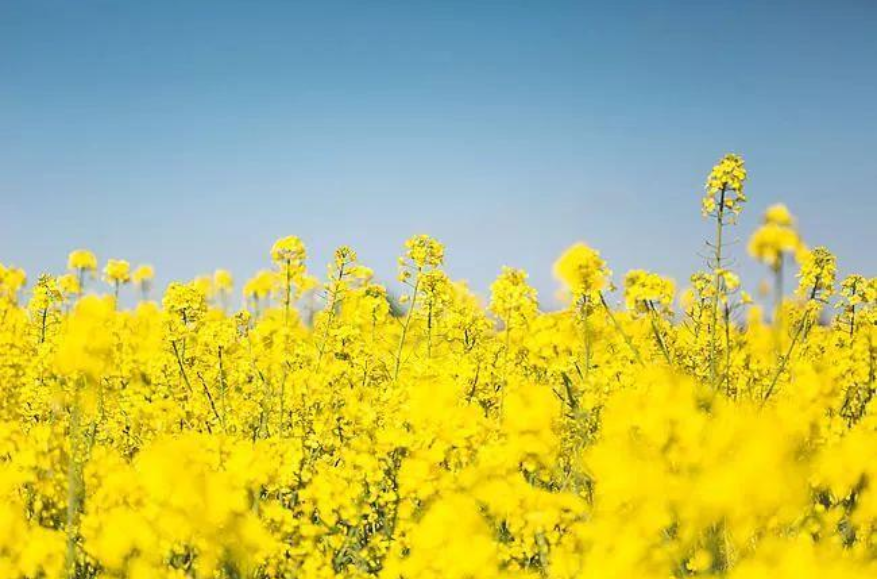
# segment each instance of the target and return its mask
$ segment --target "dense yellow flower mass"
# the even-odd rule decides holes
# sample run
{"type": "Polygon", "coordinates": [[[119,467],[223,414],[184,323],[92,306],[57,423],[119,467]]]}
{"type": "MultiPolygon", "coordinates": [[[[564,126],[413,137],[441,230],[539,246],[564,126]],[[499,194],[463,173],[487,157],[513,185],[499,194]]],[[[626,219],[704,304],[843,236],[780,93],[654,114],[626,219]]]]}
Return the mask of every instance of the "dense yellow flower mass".
{"type": "MultiPolygon", "coordinates": [[[[97,270],[95,255],[78,249],[63,276],[41,275],[27,289],[24,271],[0,265],[0,494],[0,577],[147,578],[423,578],[622,578],[717,577],[744,578],[873,577],[876,573],[876,280],[852,274],[839,282],[835,256],[822,246],[801,254],[796,288],[778,299],[776,315],[766,316],[744,291],[717,243],[717,266],[695,274],[678,294],[673,280],[641,269],[626,273],[619,293],[599,252],[577,243],[555,265],[568,302],[558,312],[543,308],[523,269],[503,268],[485,302],[445,273],[446,249],[435,239],[419,234],[405,243],[399,265],[403,300],[394,300],[349,246],[336,250],[321,281],[305,270],[305,246],[296,236],[282,239],[266,254],[265,268],[243,285],[244,308],[233,311],[231,274],[224,270],[187,282],[172,282],[154,302],[145,293],[154,272],[111,260],[105,270],[111,296],[80,274],[97,270]],[[131,279],[142,285],[142,293],[120,287],[131,279]]],[[[726,158],[709,177],[709,189],[731,213],[741,206],[745,173],[739,158],[726,158]]],[[[765,222],[792,228],[792,221],[776,207],[765,222]]],[[[717,238],[733,223],[719,213],[717,238]]]]}

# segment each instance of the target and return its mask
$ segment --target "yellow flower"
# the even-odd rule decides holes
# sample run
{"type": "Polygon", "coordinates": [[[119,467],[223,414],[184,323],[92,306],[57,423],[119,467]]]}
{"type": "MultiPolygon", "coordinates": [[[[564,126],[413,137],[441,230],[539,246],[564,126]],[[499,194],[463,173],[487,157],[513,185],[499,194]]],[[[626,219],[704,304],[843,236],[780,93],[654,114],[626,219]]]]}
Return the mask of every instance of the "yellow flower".
{"type": "Polygon", "coordinates": [[[64,295],[75,295],[81,293],[81,287],[77,276],[70,274],[65,274],[57,277],[58,286],[64,295]]]}
{"type": "Polygon", "coordinates": [[[27,283],[27,275],[23,269],[14,267],[6,267],[0,264],[0,293],[11,300],[15,301],[19,292],[27,283]]]}
{"type": "Polygon", "coordinates": [[[71,375],[81,374],[91,379],[92,383],[97,383],[111,362],[112,340],[110,329],[113,319],[114,308],[111,299],[94,296],[87,296],[78,301],[63,334],[61,344],[56,355],[56,365],[61,373],[71,375]]]}
{"type": "Polygon", "coordinates": [[[666,311],[671,305],[674,299],[675,286],[673,280],[641,270],[632,270],[627,273],[624,280],[626,306],[629,310],[644,312],[657,308],[666,311]]]}
{"type": "Polygon", "coordinates": [[[733,218],[740,213],[747,198],[744,194],[744,184],[747,179],[747,173],[742,157],[734,154],[726,154],[718,164],[713,167],[706,181],[705,188],[706,192],[702,202],[702,210],[703,216],[715,215],[720,211],[729,212],[733,218]]]}
{"type": "Polygon", "coordinates": [[[306,255],[305,247],[301,240],[295,236],[287,236],[276,241],[271,249],[271,255],[272,259],[276,264],[283,265],[300,265],[305,261],[306,255]]]}
{"type": "Polygon", "coordinates": [[[600,256],[599,252],[582,243],[576,243],[565,251],[555,263],[553,270],[557,279],[563,282],[570,293],[575,299],[591,296],[607,287],[608,281],[611,274],[605,262],[600,256]]]}
{"type": "Polygon", "coordinates": [[[444,258],[444,248],[442,244],[426,235],[417,235],[407,240],[405,245],[407,257],[418,267],[436,267],[442,265],[444,258]]]}
{"type": "Polygon", "coordinates": [[[153,280],[155,274],[153,266],[148,265],[139,265],[134,271],[131,276],[132,281],[139,284],[153,280]]]}
{"type": "Polygon", "coordinates": [[[801,256],[805,247],[795,227],[795,221],[784,204],[777,204],[768,208],[765,213],[763,225],[755,231],[749,242],[748,251],[751,256],[775,269],[779,268],[783,259],[786,254],[801,256]]]}
{"type": "Polygon", "coordinates": [[[67,267],[71,270],[87,271],[92,272],[97,270],[97,259],[93,252],[83,249],[78,249],[71,252],[68,257],[67,267]]]}
{"type": "Polygon", "coordinates": [[[232,275],[228,270],[222,269],[218,269],[214,272],[213,279],[213,285],[218,291],[225,292],[230,291],[234,285],[234,280],[232,275]]]}
{"type": "Polygon", "coordinates": [[[795,221],[787,206],[782,203],[777,203],[768,207],[765,212],[764,217],[765,223],[769,223],[785,227],[789,227],[794,225],[795,221]]]}
{"type": "Polygon", "coordinates": [[[205,314],[207,310],[206,293],[197,283],[182,284],[177,282],[172,282],[168,287],[162,300],[162,307],[176,318],[180,319],[185,323],[194,323],[199,321],[205,314]]]}
{"type": "Polygon", "coordinates": [[[274,289],[278,283],[277,274],[267,270],[262,270],[244,284],[243,291],[243,295],[248,298],[266,298],[274,289]]]}
{"type": "Polygon", "coordinates": [[[806,257],[797,276],[800,283],[796,291],[798,295],[809,300],[827,301],[833,291],[836,278],[836,258],[826,247],[815,247],[806,257]]]}
{"type": "Polygon", "coordinates": [[[105,280],[113,284],[121,284],[128,283],[131,279],[130,270],[130,266],[128,262],[124,260],[109,259],[103,270],[105,280]]]}
{"type": "Polygon", "coordinates": [[[713,559],[710,553],[704,549],[699,549],[687,562],[686,566],[688,570],[697,573],[705,571],[709,569],[713,562],[713,559]]]}
{"type": "Polygon", "coordinates": [[[532,317],[537,311],[537,291],[527,283],[528,274],[523,270],[503,266],[501,273],[491,286],[491,292],[490,311],[500,318],[507,326],[518,319],[526,320],[532,317]]]}
{"type": "Polygon", "coordinates": [[[420,272],[441,267],[444,261],[445,249],[441,243],[427,235],[421,234],[412,237],[405,242],[405,254],[398,259],[398,278],[401,282],[408,283],[413,276],[418,277],[420,272]]]}

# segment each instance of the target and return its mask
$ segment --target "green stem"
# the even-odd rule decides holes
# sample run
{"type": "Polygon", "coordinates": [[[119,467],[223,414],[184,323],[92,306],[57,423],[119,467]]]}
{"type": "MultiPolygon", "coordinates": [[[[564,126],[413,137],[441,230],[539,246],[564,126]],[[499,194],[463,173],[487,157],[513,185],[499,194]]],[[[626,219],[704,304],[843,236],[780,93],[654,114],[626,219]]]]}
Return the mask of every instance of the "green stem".
{"type": "Polygon", "coordinates": [[[285,329],[289,324],[289,316],[291,300],[291,282],[290,261],[289,259],[285,261],[285,298],[284,305],[285,309],[284,318],[285,329]]]}
{"type": "Polygon", "coordinates": [[[766,403],[774,391],[781,375],[787,366],[800,335],[804,328],[808,312],[807,312],[801,321],[795,334],[792,339],[788,349],[781,361],[767,391],[765,392],[761,403],[761,407],[766,403]]]}
{"type": "Polygon", "coordinates": [[[649,311],[649,315],[652,331],[663,355],[669,365],[672,364],[671,356],[659,329],[657,319],[658,314],[652,302],[646,299],[647,306],[649,311]]]}
{"type": "Polygon", "coordinates": [[[779,379],[788,364],[797,343],[801,334],[804,341],[808,333],[809,326],[807,322],[810,314],[808,307],[810,302],[816,299],[819,285],[819,282],[823,269],[816,275],[814,284],[810,292],[808,301],[806,303],[806,309],[794,335],[787,351],[782,359],[770,385],[764,394],[760,407],[764,406],[776,388],[779,379]]]}
{"type": "Polygon", "coordinates": [[[589,372],[590,367],[591,347],[591,337],[588,316],[588,299],[585,295],[581,300],[580,309],[580,315],[583,326],[583,330],[584,364],[583,376],[584,382],[589,372]]]}
{"type": "Polygon", "coordinates": [[[218,346],[218,362],[219,372],[220,392],[222,415],[221,419],[222,427],[225,434],[227,427],[226,421],[227,409],[227,403],[226,388],[225,373],[223,363],[222,346],[218,346]]]}
{"type": "Polygon", "coordinates": [[[645,365],[638,350],[632,341],[613,314],[609,307],[603,294],[599,293],[601,303],[608,317],[611,321],[615,328],[629,348],[638,363],[642,366],[645,365]]]}
{"type": "Polygon", "coordinates": [[[724,379],[726,383],[727,393],[729,394],[731,390],[730,387],[731,351],[730,317],[730,309],[729,304],[725,304],[724,309],[725,346],[725,366],[724,379]]]}
{"type": "Polygon", "coordinates": [[[79,386],[78,383],[75,387],[73,403],[70,410],[69,427],[69,444],[67,482],[66,535],[66,548],[65,565],[67,577],[72,578],[76,577],[76,553],[81,497],[82,474],[79,453],[80,419],[79,386]]]}
{"type": "Polygon", "coordinates": [[[775,320],[776,324],[779,324],[781,320],[783,296],[783,259],[783,255],[779,257],[778,264],[773,268],[775,276],[774,282],[774,302],[775,320]]]}
{"type": "Polygon", "coordinates": [[[410,301],[410,306],[406,316],[399,340],[396,356],[394,374],[394,381],[396,381],[398,377],[401,365],[402,355],[406,337],[411,321],[415,309],[421,275],[421,271],[419,267],[416,278],[416,281],[413,287],[412,298],[410,301]]]}
{"type": "Polygon", "coordinates": [[[78,268],[78,282],[79,294],[81,297],[84,293],[85,268],[78,268]]]}
{"type": "Polygon", "coordinates": [[[338,302],[339,287],[344,276],[344,264],[342,264],[339,269],[337,277],[337,282],[331,290],[331,298],[328,304],[327,312],[328,312],[326,325],[325,325],[319,348],[317,364],[319,370],[329,336],[330,331],[335,317],[335,312],[338,302]]]}
{"type": "Polygon", "coordinates": [[[722,285],[722,279],[720,273],[723,263],[723,227],[724,223],[723,219],[725,204],[726,185],[724,184],[720,192],[720,202],[717,209],[717,213],[714,251],[715,249],[714,262],[714,270],[715,284],[712,308],[712,318],[709,355],[711,384],[715,384],[717,376],[716,343],[716,330],[722,285]]]}

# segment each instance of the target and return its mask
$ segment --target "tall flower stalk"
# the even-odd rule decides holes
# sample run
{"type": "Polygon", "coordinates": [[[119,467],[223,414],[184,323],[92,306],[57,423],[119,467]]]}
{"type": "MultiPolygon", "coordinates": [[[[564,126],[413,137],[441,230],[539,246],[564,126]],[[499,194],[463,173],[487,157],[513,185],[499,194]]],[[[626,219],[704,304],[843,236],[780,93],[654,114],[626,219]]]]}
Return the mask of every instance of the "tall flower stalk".
{"type": "Polygon", "coordinates": [[[707,242],[714,252],[708,263],[713,275],[713,288],[709,348],[709,375],[712,384],[716,385],[718,378],[718,363],[717,330],[720,306],[727,290],[724,286],[724,276],[727,260],[724,254],[724,227],[735,223],[747,199],[744,193],[744,184],[747,178],[747,172],[742,158],[734,154],[727,154],[712,169],[706,181],[706,192],[702,200],[702,217],[713,218],[715,225],[714,243],[707,242]]]}

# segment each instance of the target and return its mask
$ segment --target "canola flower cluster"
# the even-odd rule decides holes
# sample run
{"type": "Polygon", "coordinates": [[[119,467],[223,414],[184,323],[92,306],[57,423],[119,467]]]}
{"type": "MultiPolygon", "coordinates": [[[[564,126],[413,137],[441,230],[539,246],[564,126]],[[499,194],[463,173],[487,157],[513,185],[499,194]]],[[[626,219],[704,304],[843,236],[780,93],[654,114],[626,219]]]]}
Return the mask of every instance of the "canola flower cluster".
{"type": "Polygon", "coordinates": [[[65,275],[42,275],[29,285],[20,268],[0,267],[0,574],[4,578],[268,578],[289,577],[476,578],[869,577],[876,575],[876,280],[853,275],[840,279],[833,254],[823,247],[807,248],[785,206],[771,206],[748,248],[775,280],[770,309],[757,306],[731,270],[723,238],[746,202],[744,162],[730,154],[710,173],[702,206],[716,228],[707,271],[695,273],[680,291],[672,280],[644,270],[629,271],[618,289],[600,252],[584,244],[573,245],[554,265],[567,305],[558,311],[543,310],[524,270],[503,268],[486,303],[446,275],[444,245],[423,234],[407,240],[398,266],[405,299],[393,300],[349,246],[337,249],[323,281],[306,271],[306,248],[297,237],[282,238],[270,250],[271,265],[243,285],[244,308],[232,312],[233,278],[228,272],[168,286],[157,302],[150,299],[153,268],[110,259],[102,271],[106,296],[95,283],[99,262],[89,250],[72,251],[65,275]],[[121,308],[119,297],[133,283],[141,299],[133,309],[121,308]],[[797,288],[784,292],[783,265],[797,268],[797,288]]]}

